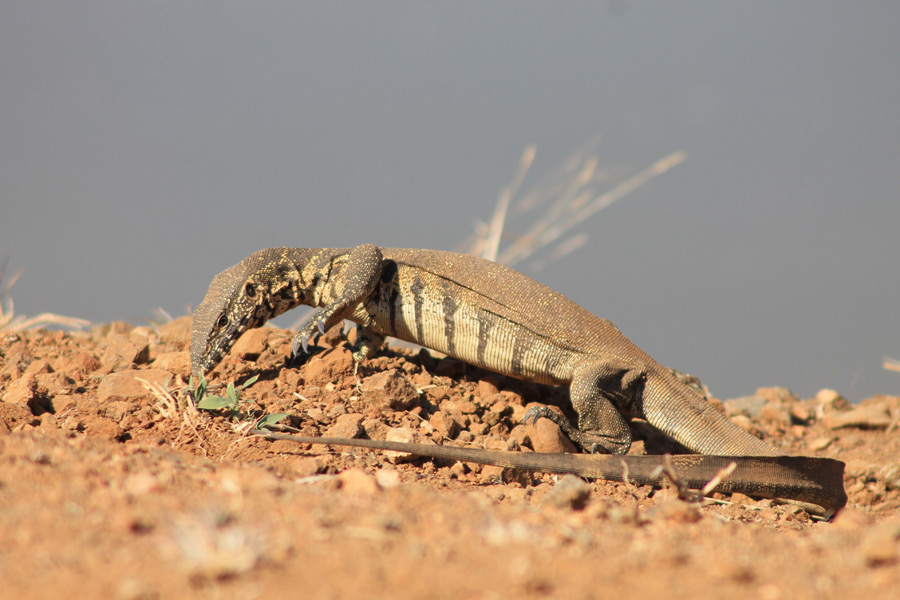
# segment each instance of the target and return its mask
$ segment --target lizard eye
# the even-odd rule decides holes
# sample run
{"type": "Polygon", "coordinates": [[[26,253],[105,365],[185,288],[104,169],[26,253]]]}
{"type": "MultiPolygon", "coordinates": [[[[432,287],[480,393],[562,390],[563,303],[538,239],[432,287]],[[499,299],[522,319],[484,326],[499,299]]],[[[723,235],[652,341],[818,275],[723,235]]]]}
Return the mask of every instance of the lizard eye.
{"type": "Polygon", "coordinates": [[[255,285],[251,283],[247,283],[245,286],[244,290],[247,297],[254,298],[256,295],[256,289],[255,285]]]}
{"type": "Polygon", "coordinates": [[[220,328],[224,328],[228,323],[228,319],[226,315],[222,315],[217,322],[217,326],[220,328]]]}

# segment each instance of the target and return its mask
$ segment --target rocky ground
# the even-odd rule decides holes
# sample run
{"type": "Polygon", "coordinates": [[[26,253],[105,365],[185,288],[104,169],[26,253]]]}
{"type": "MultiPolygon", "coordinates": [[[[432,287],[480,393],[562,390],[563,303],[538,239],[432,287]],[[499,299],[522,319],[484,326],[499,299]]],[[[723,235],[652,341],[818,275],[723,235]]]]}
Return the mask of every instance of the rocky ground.
{"type": "Polygon", "coordinates": [[[419,459],[362,451],[271,442],[246,434],[264,414],[286,413],[285,422],[306,434],[385,438],[528,451],[570,450],[555,425],[545,420],[527,428],[520,421],[530,403],[543,401],[566,410],[566,393],[516,381],[416,350],[387,350],[355,371],[345,345],[336,334],[303,367],[284,367],[292,334],[268,327],[246,334],[210,380],[216,382],[258,380],[241,392],[243,402],[229,414],[199,410],[181,393],[188,375],[189,316],[155,328],[113,323],[85,332],[0,332],[0,578],[4,597],[46,597],[146,599],[184,597],[265,598],[633,598],[900,598],[900,430],[900,397],[881,396],[853,407],[831,390],[804,401],[781,388],[761,388],[754,396],[726,402],[722,408],[743,427],[792,452],[833,457],[845,461],[849,506],[831,522],[814,521],[802,510],[744,497],[721,497],[700,506],[676,500],[669,491],[419,459]]]}

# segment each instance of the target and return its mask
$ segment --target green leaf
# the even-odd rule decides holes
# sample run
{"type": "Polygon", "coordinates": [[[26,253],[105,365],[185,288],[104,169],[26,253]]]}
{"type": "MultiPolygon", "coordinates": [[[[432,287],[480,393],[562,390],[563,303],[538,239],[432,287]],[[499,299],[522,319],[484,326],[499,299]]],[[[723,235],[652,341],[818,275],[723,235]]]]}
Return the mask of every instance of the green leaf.
{"type": "Polygon", "coordinates": [[[232,399],[219,396],[209,396],[204,398],[197,403],[197,408],[208,410],[216,410],[224,408],[232,409],[237,405],[232,399]]]}
{"type": "Polygon", "coordinates": [[[243,390],[256,382],[259,376],[258,374],[247,380],[243,385],[242,383],[240,390],[243,390]]]}
{"type": "Polygon", "coordinates": [[[280,413],[276,414],[270,414],[265,416],[261,419],[255,424],[255,429],[267,429],[273,425],[276,424],[284,419],[289,416],[287,413],[280,413]]]}

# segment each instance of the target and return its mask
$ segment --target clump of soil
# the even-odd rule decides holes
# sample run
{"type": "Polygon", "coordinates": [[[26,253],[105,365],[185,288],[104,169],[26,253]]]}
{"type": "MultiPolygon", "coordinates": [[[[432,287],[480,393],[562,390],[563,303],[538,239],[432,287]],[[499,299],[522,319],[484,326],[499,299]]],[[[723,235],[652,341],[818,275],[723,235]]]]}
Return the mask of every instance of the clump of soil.
{"type": "Polygon", "coordinates": [[[420,350],[387,349],[355,370],[346,342],[330,331],[321,349],[300,366],[287,363],[293,333],[269,327],[247,332],[211,377],[211,384],[260,378],[242,392],[242,404],[233,413],[199,411],[181,394],[189,374],[189,316],[154,329],[115,322],[83,332],[0,333],[0,581],[8,597],[58,597],[61,591],[75,598],[257,597],[484,598],[699,596],[782,598],[895,597],[900,585],[900,461],[900,397],[879,396],[854,407],[829,389],[804,400],[781,388],[761,388],[752,396],[726,402],[720,407],[742,427],[791,452],[845,460],[849,506],[832,522],[815,521],[800,509],[744,497],[722,497],[701,505],[686,504],[664,490],[353,450],[271,442],[247,434],[265,414],[287,413],[284,422],[304,434],[434,442],[523,451],[574,451],[555,425],[546,420],[525,427],[521,419],[532,402],[548,403],[572,418],[565,391],[516,381],[420,350]]]}

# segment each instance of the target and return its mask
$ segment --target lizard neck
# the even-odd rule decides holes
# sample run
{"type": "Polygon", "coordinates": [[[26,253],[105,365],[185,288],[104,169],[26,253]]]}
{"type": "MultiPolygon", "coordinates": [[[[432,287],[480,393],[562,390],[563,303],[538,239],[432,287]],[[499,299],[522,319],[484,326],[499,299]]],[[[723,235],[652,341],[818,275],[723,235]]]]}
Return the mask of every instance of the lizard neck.
{"type": "Polygon", "coordinates": [[[262,307],[265,314],[261,324],[288,311],[302,304],[311,304],[315,284],[304,277],[304,273],[311,259],[318,251],[314,249],[300,248],[283,248],[278,258],[267,266],[268,274],[267,280],[268,292],[262,307]]]}

